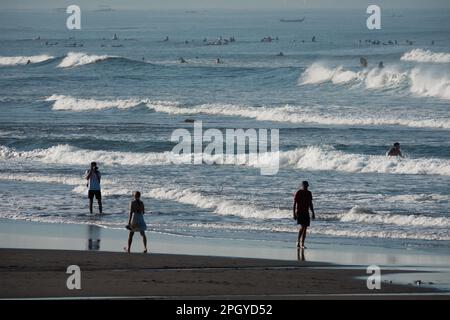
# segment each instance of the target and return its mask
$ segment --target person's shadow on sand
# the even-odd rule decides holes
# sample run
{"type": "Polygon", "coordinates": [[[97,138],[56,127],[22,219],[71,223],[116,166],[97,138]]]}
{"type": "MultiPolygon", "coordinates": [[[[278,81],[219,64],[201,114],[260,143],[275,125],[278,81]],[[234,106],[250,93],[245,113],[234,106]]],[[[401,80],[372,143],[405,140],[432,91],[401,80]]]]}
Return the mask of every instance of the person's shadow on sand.
{"type": "Polygon", "coordinates": [[[304,250],[303,248],[298,248],[297,251],[297,260],[300,261],[306,261],[305,257],[304,250]]]}

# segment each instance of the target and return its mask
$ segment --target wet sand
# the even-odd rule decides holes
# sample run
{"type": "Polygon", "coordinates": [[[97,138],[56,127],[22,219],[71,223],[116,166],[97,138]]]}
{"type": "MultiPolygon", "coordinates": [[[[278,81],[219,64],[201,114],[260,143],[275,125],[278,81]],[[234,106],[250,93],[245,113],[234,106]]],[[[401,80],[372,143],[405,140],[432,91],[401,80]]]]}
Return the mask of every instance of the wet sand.
{"type": "Polygon", "coordinates": [[[366,284],[366,268],[346,268],[330,264],[300,261],[292,261],[181,255],[81,251],[69,250],[5,249],[0,249],[0,298],[72,298],[83,297],[167,299],[229,299],[242,298],[255,299],[354,298],[359,299],[388,297],[393,298],[450,298],[433,289],[409,285],[399,285],[382,282],[380,290],[368,290],[366,284]],[[66,272],[68,265],[78,265],[81,270],[81,290],[67,290],[66,281],[69,276],[66,272]]]}

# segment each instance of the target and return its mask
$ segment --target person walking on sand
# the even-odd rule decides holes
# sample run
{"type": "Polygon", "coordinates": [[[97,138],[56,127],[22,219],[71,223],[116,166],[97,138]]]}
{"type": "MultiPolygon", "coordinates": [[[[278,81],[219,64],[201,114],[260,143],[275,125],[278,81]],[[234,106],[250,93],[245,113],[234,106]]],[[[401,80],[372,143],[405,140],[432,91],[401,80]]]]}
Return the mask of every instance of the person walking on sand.
{"type": "Polygon", "coordinates": [[[315,220],[315,214],[313,206],[312,197],[312,193],[308,189],[309,185],[308,181],[302,181],[302,188],[296,192],[294,199],[293,212],[293,216],[297,223],[301,225],[298,235],[297,248],[305,249],[305,241],[307,229],[310,225],[310,221],[309,208],[312,213],[312,219],[315,220]]]}
{"type": "Polygon", "coordinates": [[[91,215],[93,212],[93,202],[94,196],[96,197],[98,204],[100,215],[102,212],[101,187],[100,183],[101,181],[101,174],[97,166],[96,162],[91,162],[91,167],[86,171],[84,176],[87,181],[89,204],[89,208],[91,215]]]}
{"type": "Polygon", "coordinates": [[[135,191],[133,194],[134,199],[130,202],[130,209],[128,223],[126,227],[129,231],[128,243],[128,247],[126,249],[127,252],[130,253],[131,246],[134,234],[134,232],[139,232],[142,237],[144,246],[144,253],[147,253],[147,239],[145,233],[147,227],[143,216],[145,211],[144,208],[144,203],[140,200],[141,194],[139,191],[135,191]]]}

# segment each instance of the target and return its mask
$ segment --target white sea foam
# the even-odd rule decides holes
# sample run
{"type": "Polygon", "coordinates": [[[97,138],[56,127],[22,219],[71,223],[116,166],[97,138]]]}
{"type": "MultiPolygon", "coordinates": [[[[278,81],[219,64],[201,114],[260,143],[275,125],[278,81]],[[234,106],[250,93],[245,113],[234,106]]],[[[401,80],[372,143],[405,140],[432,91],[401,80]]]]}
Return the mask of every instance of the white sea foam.
{"type": "Polygon", "coordinates": [[[426,69],[418,67],[413,69],[410,74],[411,84],[410,88],[411,92],[419,96],[424,97],[438,97],[444,99],[450,100],[450,74],[448,70],[439,70],[435,68],[431,69],[426,69]]]}
{"type": "Polygon", "coordinates": [[[322,147],[313,146],[304,148],[298,148],[294,150],[281,152],[280,155],[280,167],[292,167],[309,170],[332,170],[348,172],[360,172],[364,173],[368,172],[381,173],[408,174],[425,174],[450,175],[450,161],[442,159],[432,158],[401,158],[369,155],[345,153],[330,147],[322,147]]]}
{"type": "Polygon", "coordinates": [[[348,212],[339,215],[339,220],[342,222],[354,222],[366,224],[383,224],[403,226],[428,227],[446,228],[450,227],[450,219],[445,217],[432,217],[424,215],[403,215],[384,213],[376,213],[369,209],[355,206],[348,212]]]}
{"type": "MultiPolygon", "coordinates": [[[[59,184],[72,186],[76,186],[82,193],[86,193],[86,180],[81,176],[48,175],[44,175],[33,173],[26,174],[20,173],[0,173],[0,180],[16,181],[32,183],[40,183],[59,184]]],[[[102,178],[102,182],[103,186],[109,187],[115,183],[114,181],[107,178],[102,178]]]]}
{"type": "Polygon", "coordinates": [[[203,114],[219,116],[230,116],[254,119],[260,121],[269,121],[295,123],[316,123],[324,125],[365,125],[369,126],[386,125],[399,125],[411,127],[424,127],[450,129],[450,119],[446,118],[417,118],[397,116],[376,113],[372,115],[356,115],[352,113],[342,113],[336,114],[319,111],[319,108],[302,106],[292,106],[288,105],[279,107],[272,107],[264,106],[258,107],[215,103],[190,106],[183,106],[179,102],[163,101],[151,101],[148,99],[119,99],[105,100],[77,98],[70,96],[54,94],[46,99],[48,101],[53,101],[53,110],[79,111],[98,110],[112,108],[126,109],[135,107],[144,103],[148,108],[158,112],[177,115],[192,115],[203,114]]]}
{"type": "MultiPolygon", "coordinates": [[[[365,239],[370,238],[393,239],[418,240],[448,241],[450,238],[446,230],[432,230],[411,228],[394,230],[382,228],[368,228],[367,226],[363,228],[357,228],[353,225],[349,228],[344,225],[331,224],[321,224],[317,222],[307,231],[311,234],[331,236],[332,237],[361,238],[365,239]]],[[[299,228],[293,225],[289,226],[285,225],[275,225],[245,224],[217,223],[193,223],[188,226],[201,229],[214,230],[253,231],[260,232],[276,232],[297,233],[299,228]]]]}
{"type": "Polygon", "coordinates": [[[17,65],[24,65],[28,63],[29,60],[31,64],[32,63],[38,63],[46,61],[54,58],[53,56],[45,55],[38,55],[34,56],[14,56],[6,57],[4,56],[0,57],[0,65],[2,66],[17,65]]]}
{"type": "Polygon", "coordinates": [[[437,63],[450,63],[450,53],[438,52],[436,53],[429,50],[419,49],[421,48],[417,48],[405,53],[400,59],[404,61],[426,62],[437,63]]]}
{"type": "Polygon", "coordinates": [[[90,99],[76,98],[69,96],[62,95],[58,95],[54,94],[46,99],[46,101],[54,101],[53,106],[53,110],[61,110],[80,111],[97,110],[113,108],[126,109],[134,107],[140,104],[141,101],[133,99],[125,99],[103,100],[90,99]]]}
{"type": "Polygon", "coordinates": [[[45,163],[49,163],[75,165],[84,165],[94,159],[98,162],[107,165],[151,165],[170,164],[172,160],[172,153],[168,152],[162,153],[143,153],[123,152],[96,150],[81,149],[68,145],[59,145],[44,149],[37,149],[30,151],[20,151],[2,146],[0,146],[0,159],[10,160],[11,159],[17,159],[29,161],[37,161],[45,163]]]}
{"type": "MultiPolygon", "coordinates": [[[[239,203],[216,195],[207,195],[189,188],[182,188],[171,186],[164,187],[148,188],[142,192],[142,196],[156,199],[173,201],[184,204],[192,205],[198,208],[209,209],[214,213],[220,215],[226,215],[239,216],[245,218],[267,219],[284,218],[289,217],[289,212],[277,209],[264,209],[252,205],[239,203]]],[[[128,188],[111,186],[101,192],[106,196],[117,195],[130,195],[133,190],[128,188]]],[[[85,193],[85,188],[79,186],[72,189],[73,192],[81,194],[85,193]]]]}
{"type": "Polygon", "coordinates": [[[416,202],[421,203],[450,201],[450,196],[446,195],[438,194],[401,194],[403,195],[398,195],[392,196],[386,199],[387,201],[394,202],[414,203],[416,202]]]}
{"type": "Polygon", "coordinates": [[[450,79],[448,69],[439,68],[432,66],[426,67],[420,66],[405,70],[401,70],[399,67],[393,66],[382,68],[374,68],[357,72],[346,70],[341,66],[331,68],[319,63],[314,63],[305,70],[299,79],[299,85],[305,85],[318,84],[326,82],[330,82],[334,84],[344,84],[354,80],[357,83],[362,84],[368,89],[386,90],[387,89],[407,89],[418,97],[435,97],[443,99],[450,99],[450,79]]]}
{"type": "Polygon", "coordinates": [[[85,182],[80,178],[57,175],[52,176],[48,175],[27,174],[15,173],[0,173],[0,180],[21,181],[21,182],[44,183],[58,184],[73,185],[78,185],[85,182]]]}
{"type": "MultiPolygon", "coordinates": [[[[347,212],[339,213],[318,214],[316,222],[311,229],[312,234],[317,234],[341,237],[354,237],[365,238],[369,237],[384,238],[435,240],[450,240],[448,229],[450,225],[450,219],[445,217],[435,217],[424,215],[405,215],[386,213],[378,213],[366,208],[356,206],[347,212]]],[[[184,188],[171,186],[144,188],[143,196],[149,198],[172,201],[208,210],[217,215],[237,216],[246,219],[283,219],[285,222],[266,224],[255,224],[247,225],[196,223],[190,226],[202,228],[232,229],[277,232],[297,232],[297,227],[285,225],[286,220],[291,218],[291,211],[277,208],[262,208],[250,203],[245,203],[217,195],[197,191],[191,188],[184,188]]],[[[84,185],[75,186],[79,183],[77,178],[58,176],[34,176],[30,175],[16,176],[2,174],[0,179],[8,179],[32,182],[39,182],[58,183],[74,185],[73,193],[83,194],[87,191],[84,185]]],[[[2,214],[2,217],[35,221],[67,223],[82,223],[77,219],[73,219],[69,216],[54,216],[2,214]]],[[[131,194],[132,189],[120,185],[111,180],[102,192],[105,196],[118,195],[127,195],[131,194]]],[[[99,221],[104,225],[115,225],[115,221],[99,221]]]]}
{"type": "MultiPolygon", "coordinates": [[[[328,170],[348,172],[400,174],[421,174],[450,176],[450,160],[434,158],[402,158],[345,153],[328,146],[312,146],[286,151],[282,151],[278,153],[280,168],[295,168],[305,170],[328,170]]],[[[60,145],[44,149],[37,149],[30,151],[19,151],[0,145],[0,160],[10,160],[15,159],[29,161],[37,161],[45,163],[50,163],[74,165],[83,165],[95,159],[104,165],[129,165],[144,166],[159,165],[182,164],[191,158],[191,154],[181,155],[175,155],[170,151],[159,153],[155,152],[143,153],[80,149],[69,145],[60,145]]],[[[272,164],[274,154],[269,152],[255,157],[249,157],[245,164],[250,167],[258,168],[272,164]]],[[[211,157],[218,164],[231,165],[244,163],[241,158],[244,154],[224,159],[221,155],[211,157]]]]}
{"type": "Polygon", "coordinates": [[[313,234],[327,235],[334,237],[339,237],[362,238],[364,239],[371,238],[392,239],[419,240],[450,241],[450,237],[447,230],[443,229],[440,231],[421,229],[420,230],[407,228],[399,230],[395,230],[380,228],[373,229],[365,228],[341,228],[326,226],[316,226],[307,230],[313,234]]]}
{"type": "Polygon", "coordinates": [[[392,89],[400,87],[407,85],[408,81],[408,72],[403,72],[398,69],[394,67],[386,67],[384,68],[372,68],[369,72],[364,74],[364,81],[366,88],[371,89],[392,89]]]}
{"type": "Polygon", "coordinates": [[[94,63],[105,60],[109,58],[112,58],[114,56],[104,55],[92,55],[80,52],[69,52],[63,59],[58,66],[58,67],[63,68],[71,68],[94,63]]]}
{"type": "Polygon", "coordinates": [[[334,68],[330,68],[321,63],[316,62],[306,69],[299,80],[300,84],[318,84],[326,82],[332,82],[336,84],[340,84],[347,83],[356,79],[361,75],[359,73],[347,70],[343,70],[343,66],[339,66],[334,68]]]}
{"type": "Polygon", "coordinates": [[[240,204],[233,201],[214,196],[205,196],[204,194],[187,189],[175,188],[156,188],[145,193],[150,197],[158,199],[176,201],[181,203],[193,205],[200,208],[209,209],[213,210],[215,214],[224,215],[229,215],[240,216],[246,218],[256,218],[260,219],[277,218],[285,218],[287,213],[285,211],[276,209],[270,210],[256,207],[252,205],[244,204],[240,204]]]}
{"type": "Polygon", "coordinates": [[[344,84],[356,80],[365,84],[366,88],[370,89],[389,88],[394,88],[406,83],[408,80],[408,72],[403,72],[394,67],[376,68],[355,72],[350,70],[344,70],[343,66],[331,67],[319,62],[315,62],[303,72],[299,79],[299,85],[318,84],[327,82],[331,82],[335,84],[344,84]]]}

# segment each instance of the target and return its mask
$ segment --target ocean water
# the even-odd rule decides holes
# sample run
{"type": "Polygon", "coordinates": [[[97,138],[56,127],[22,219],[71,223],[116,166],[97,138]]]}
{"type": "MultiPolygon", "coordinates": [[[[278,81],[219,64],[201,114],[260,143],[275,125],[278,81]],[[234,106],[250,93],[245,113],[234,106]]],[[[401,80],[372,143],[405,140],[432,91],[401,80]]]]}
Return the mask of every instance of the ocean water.
{"type": "Polygon", "coordinates": [[[295,242],[297,227],[291,217],[293,195],[302,180],[308,180],[314,197],[317,219],[309,229],[314,241],[447,250],[450,243],[450,11],[410,10],[383,15],[381,30],[371,31],[366,28],[365,8],[358,11],[309,10],[302,12],[267,12],[199,11],[136,12],[130,11],[82,12],[82,30],[70,31],[65,28],[66,15],[63,11],[33,12],[0,12],[0,218],[60,223],[94,224],[108,228],[123,228],[127,220],[127,210],[132,190],[141,190],[149,213],[146,218],[150,229],[159,232],[205,237],[274,240],[295,242]],[[185,119],[202,120],[204,128],[276,128],[280,130],[280,169],[277,175],[263,177],[257,167],[226,164],[208,165],[173,164],[168,156],[175,144],[169,140],[174,129],[193,127],[185,119]],[[97,161],[103,175],[104,215],[88,215],[85,181],[81,177],[91,161],[97,161]],[[394,141],[399,141],[406,156],[400,160],[383,156],[394,141]],[[236,41],[225,45],[207,45],[219,37],[235,36],[236,41]],[[280,18],[303,18],[303,23],[281,23],[280,18]],[[370,64],[365,70],[360,67],[360,56],[365,56],[370,64]],[[279,37],[270,43],[259,41],[266,36],[279,37]],[[367,39],[381,41],[380,45],[368,44],[367,39]],[[383,61],[384,69],[377,68],[379,61],[383,61]],[[178,63],[179,56],[189,63],[178,63]],[[217,57],[224,63],[215,64],[217,57]],[[112,40],[115,32],[119,39],[112,40]]]}

